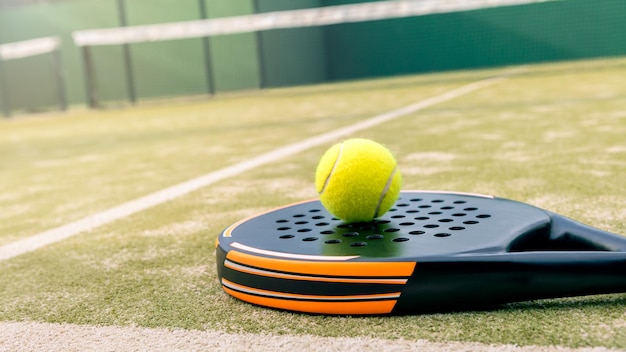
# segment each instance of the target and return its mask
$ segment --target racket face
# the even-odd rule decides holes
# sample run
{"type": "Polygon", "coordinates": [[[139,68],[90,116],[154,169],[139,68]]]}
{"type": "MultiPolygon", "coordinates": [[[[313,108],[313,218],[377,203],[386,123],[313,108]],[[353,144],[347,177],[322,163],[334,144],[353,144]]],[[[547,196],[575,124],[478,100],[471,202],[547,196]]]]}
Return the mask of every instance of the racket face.
{"type": "Polygon", "coordinates": [[[219,238],[220,247],[226,252],[239,249],[260,256],[292,258],[321,257],[325,260],[341,260],[345,257],[358,261],[415,261],[422,257],[469,252],[504,251],[516,238],[551,221],[547,212],[526,204],[488,196],[437,192],[417,192],[402,192],[394,206],[383,216],[367,223],[345,223],[329,214],[317,199],[280,208],[242,221],[225,230],[219,238]]]}
{"type": "MultiPolygon", "coordinates": [[[[369,223],[345,223],[329,214],[317,199],[286,206],[246,219],[232,225],[219,236],[217,244],[218,275],[224,290],[229,294],[247,302],[268,307],[311,313],[332,314],[386,314],[394,312],[396,305],[405,308],[414,304],[405,302],[419,296],[411,282],[422,280],[414,276],[416,265],[426,262],[439,262],[448,258],[479,253],[505,253],[516,243],[550,225],[550,215],[545,211],[523,203],[487,196],[455,193],[403,191],[391,210],[381,217],[369,223]]],[[[435,293],[429,296],[436,297],[442,296],[435,293]]]]}

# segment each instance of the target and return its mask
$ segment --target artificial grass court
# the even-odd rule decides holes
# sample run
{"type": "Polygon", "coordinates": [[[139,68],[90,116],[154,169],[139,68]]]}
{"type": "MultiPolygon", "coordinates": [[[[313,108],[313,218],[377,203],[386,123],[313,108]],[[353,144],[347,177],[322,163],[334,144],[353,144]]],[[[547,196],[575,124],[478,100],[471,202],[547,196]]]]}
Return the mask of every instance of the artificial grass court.
{"type": "MultiPolygon", "coordinates": [[[[237,220],[282,205],[315,197],[314,171],[321,154],[331,145],[322,145],[260,167],[147,210],[27,254],[0,262],[0,320],[174,328],[300,335],[394,338],[549,346],[626,348],[626,293],[509,304],[495,310],[406,316],[360,317],[305,315],[261,308],[235,300],[221,291],[215,269],[214,242],[221,230],[237,220]]],[[[72,112],[54,116],[20,117],[0,122],[0,245],[4,245],[292,143],[434,96],[503,72],[506,68],[431,74],[226,95],[203,101],[150,104],[118,110],[72,112]]],[[[611,232],[626,234],[626,58],[526,66],[498,83],[361,132],[354,136],[374,139],[394,151],[404,178],[404,188],[483,193],[523,201],[611,232]]]]}

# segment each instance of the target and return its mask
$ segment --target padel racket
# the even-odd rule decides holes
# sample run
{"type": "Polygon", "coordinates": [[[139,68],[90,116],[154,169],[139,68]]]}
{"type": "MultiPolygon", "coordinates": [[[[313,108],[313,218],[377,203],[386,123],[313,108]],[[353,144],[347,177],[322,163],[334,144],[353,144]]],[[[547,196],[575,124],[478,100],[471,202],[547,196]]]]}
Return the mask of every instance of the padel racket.
{"type": "Polygon", "coordinates": [[[411,191],[402,193],[390,211],[369,223],[344,223],[327,212],[317,199],[286,206],[237,222],[222,232],[217,241],[217,266],[219,279],[226,293],[244,301],[263,306],[294,311],[325,314],[400,314],[482,308],[503,303],[536,299],[622,292],[626,291],[626,238],[581,224],[570,219],[527,204],[495,197],[458,193],[411,191]]]}

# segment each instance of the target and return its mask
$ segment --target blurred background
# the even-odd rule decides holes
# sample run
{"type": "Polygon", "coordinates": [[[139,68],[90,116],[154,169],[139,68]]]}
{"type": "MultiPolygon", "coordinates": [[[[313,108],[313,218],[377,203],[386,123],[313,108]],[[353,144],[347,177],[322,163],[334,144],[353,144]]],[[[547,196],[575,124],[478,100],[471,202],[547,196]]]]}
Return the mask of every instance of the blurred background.
{"type": "Polygon", "coordinates": [[[509,6],[495,6],[477,10],[311,27],[278,29],[196,38],[112,45],[76,46],[71,33],[82,30],[187,21],[368,2],[349,0],[0,0],[0,45],[44,37],[54,37],[60,40],[58,48],[48,53],[0,60],[0,106],[5,115],[65,108],[76,104],[97,107],[146,100],[177,97],[206,96],[228,92],[428,72],[626,55],[626,3],[622,0],[571,0],[542,2],[509,6]]]}

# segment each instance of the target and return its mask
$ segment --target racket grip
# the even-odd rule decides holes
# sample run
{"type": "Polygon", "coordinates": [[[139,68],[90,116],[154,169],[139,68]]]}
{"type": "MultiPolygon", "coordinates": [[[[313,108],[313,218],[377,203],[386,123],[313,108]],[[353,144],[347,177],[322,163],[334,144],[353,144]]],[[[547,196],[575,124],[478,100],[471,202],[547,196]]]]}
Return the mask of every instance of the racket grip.
{"type": "Polygon", "coordinates": [[[626,252],[573,251],[569,252],[526,252],[473,255],[459,255],[446,259],[440,258],[418,263],[415,270],[394,310],[398,312],[419,312],[480,309],[505,303],[550,298],[579,296],[610,293],[626,292],[626,252]]]}

